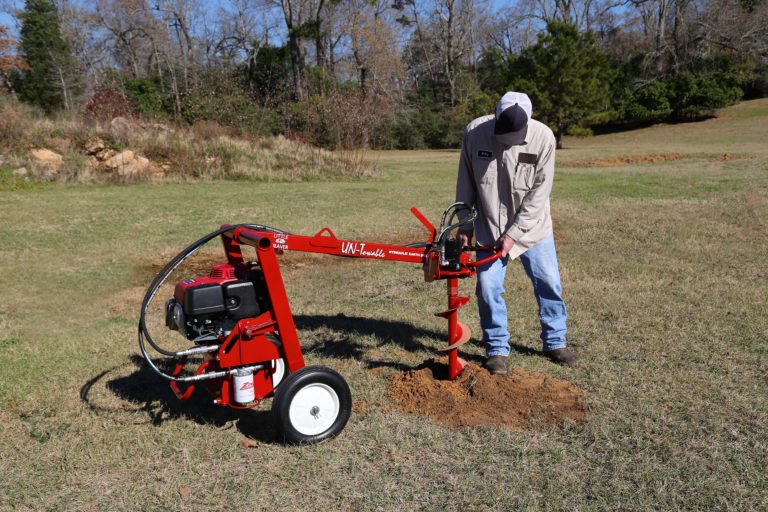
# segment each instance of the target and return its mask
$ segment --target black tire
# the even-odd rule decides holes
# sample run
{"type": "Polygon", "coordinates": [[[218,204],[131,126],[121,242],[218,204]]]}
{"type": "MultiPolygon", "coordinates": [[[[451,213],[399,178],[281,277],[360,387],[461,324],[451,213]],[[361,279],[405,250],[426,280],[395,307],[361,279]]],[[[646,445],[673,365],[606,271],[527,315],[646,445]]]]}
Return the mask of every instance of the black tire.
{"type": "Polygon", "coordinates": [[[350,389],[343,377],[335,371],[323,366],[309,366],[285,377],[278,387],[272,406],[272,415],[284,441],[293,444],[312,444],[338,435],[344,428],[351,414],[352,401],[350,389]]]}

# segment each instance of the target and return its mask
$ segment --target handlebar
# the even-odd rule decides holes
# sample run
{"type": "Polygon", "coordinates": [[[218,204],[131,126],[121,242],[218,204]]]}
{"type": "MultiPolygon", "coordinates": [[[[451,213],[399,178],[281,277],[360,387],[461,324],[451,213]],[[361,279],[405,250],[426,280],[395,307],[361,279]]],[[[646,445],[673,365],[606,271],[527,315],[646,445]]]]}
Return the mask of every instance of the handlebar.
{"type": "Polygon", "coordinates": [[[480,260],[472,261],[468,262],[467,265],[474,268],[478,267],[485,264],[496,260],[502,258],[502,254],[500,251],[494,253],[487,257],[480,260]]]}

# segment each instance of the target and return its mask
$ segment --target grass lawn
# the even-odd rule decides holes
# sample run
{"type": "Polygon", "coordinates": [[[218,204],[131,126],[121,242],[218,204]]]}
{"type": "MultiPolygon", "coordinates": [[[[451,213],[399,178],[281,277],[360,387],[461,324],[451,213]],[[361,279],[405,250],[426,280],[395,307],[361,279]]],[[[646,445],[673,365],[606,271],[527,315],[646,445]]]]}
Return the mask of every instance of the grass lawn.
{"type": "MultiPolygon", "coordinates": [[[[569,313],[569,342],[582,359],[576,368],[560,368],[539,357],[537,307],[521,267],[513,263],[507,279],[514,366],[572,382],[584,391],[589,409],[586,423],[507,430],[492,427],[452,430],[398,410],[387,395],[391,376],[432,357],[445,342],[445,323],[431,314],[444,308],[444,283],[424,283],[418,266],[288,253],[282,259],[286,285],[308,363],[329,365],[348,379],[356,406],[341,437],[311,447],[287,447],[273,442],[268,402],[258,411],[237,412],[216,407],[202,390],[186,403],[176,402],[166,384],[142,366],[135,337],[139,303],[157,268],[192,241],[226,223],[256,222],[307,235],[330,226],[339,237],[402,243],[424,240],[424,230],[407,209],[417,205],[433,222],[452,200],[458,151],[377,152],[370,155],[384,171],[380,179],[351,182],[273,183],[219,182],[148,185],[28,185],[0,195],[0,510],[735,510],[768,510],[768,319],[768,100],[757,100],[723,110],[717,118],[702,123],[669,125],[584,139],[567,139],[560,153],[552,201],[561,270],[569,313]],[[622,165],[623,156],[643,157],[622,165]],[[650,158],[675,153],[675,160],[650,158]]],[[[474,301],[461,312],[476,337],[461,353],[476,364],[483,360],[474,301]]],[[[196,258],[202,263],[223,252],[215,243],[196,258]]],[[[471,294],[475,282],[463,282],[461,292],[471,294]]],[[[179,344],[169,331],[160,337],[179,344]]]]}

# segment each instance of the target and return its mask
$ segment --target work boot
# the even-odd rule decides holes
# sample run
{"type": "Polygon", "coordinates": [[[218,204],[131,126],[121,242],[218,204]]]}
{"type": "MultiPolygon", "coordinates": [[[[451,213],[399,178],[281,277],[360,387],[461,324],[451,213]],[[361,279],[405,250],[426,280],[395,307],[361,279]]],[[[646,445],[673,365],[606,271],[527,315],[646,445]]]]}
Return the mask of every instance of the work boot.
{"type": "Polygon", "coordinates": [[[496,355],[488,358],[485,363],[485,367],[491,374],[502,375],[507,374],[507,365],[506,367],[507,356],[496,355]]]}
{"type": "Polygon", "coordinates": [[[553,350],[545,351],[543,352],[545,356],[555,363],[566,366],[572,366],[577,362],[577,358],[574,352],[566,348],[559,348],[553,350]]]}

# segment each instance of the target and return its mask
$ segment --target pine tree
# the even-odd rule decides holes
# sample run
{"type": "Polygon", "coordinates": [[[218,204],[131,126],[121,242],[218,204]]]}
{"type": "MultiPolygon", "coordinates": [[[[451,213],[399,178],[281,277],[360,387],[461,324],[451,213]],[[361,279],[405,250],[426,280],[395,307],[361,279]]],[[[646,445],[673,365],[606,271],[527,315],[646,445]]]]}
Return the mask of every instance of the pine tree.
{"type": "Polygon", "coordinates": [[[20,49],[29,68],[21,80],[21,99],[39,106],[48,112],[61,108],[72,109],[73,97],[79,86],[73,59],[66,41],[62,38],[57,10],[52,0],[26,0],[24,11],[19,16],[22,24],[20,49]]]}
{"type": "Polygon", "coordinates": [[[552,21],[548,23],[546,32],[539,36],[538,44],[528,47],[512,65],[515,89],[530,94],[534,107],[534,116],[548,124],[554,131],[559,149],[562,145],[562,136],[569,127],[578,126],[592,113],[607,109],[610,99],[610,87],[612,72],[607,57],[597,46],[591,33],[580,33],[576,27],[570,24],[552,21]]]}

